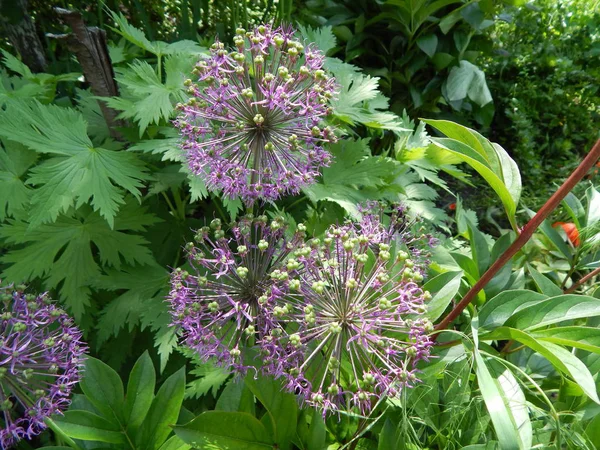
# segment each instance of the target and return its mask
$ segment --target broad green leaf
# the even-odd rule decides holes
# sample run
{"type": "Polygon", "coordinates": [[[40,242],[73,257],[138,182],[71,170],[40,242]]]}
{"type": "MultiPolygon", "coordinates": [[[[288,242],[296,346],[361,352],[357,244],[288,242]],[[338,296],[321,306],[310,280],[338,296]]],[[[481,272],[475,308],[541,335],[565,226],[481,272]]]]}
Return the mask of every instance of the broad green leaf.
{"type": "Polygon", "coordinates": [[[428,308],[427,312],[427,316],[431,321],[435,321],[440,317],[456,295],[460,287],[462,276],[462,272],[447,272],[436,276],[427,282],[422,288],[432,293],[432,298],[427,304],[428,308]]]}
{"type": "Polygon", "coordinates": [[[238,380],[232,379],[225,387],[219,398],[215,407],[216,410],[233,412],[237,411],[242,412],[246,412],[250,414],[254,414],[255,408],[255,401],[254,396],[242,380],[238,380]]]}
{"type": "Polygon", "coordinates": [[[178,436],[173,436],[167,440],[159,449],[160,450],[188,450],[192,447],[191,446],[182,441],[178,436]]]}
{"type": "Polygon", "coordinates": [[[562,204],[565,208],[569,214],[578,229],[582,229],[585,225],[586,217],[586,212],[582,204],[578,198],[570,191],[564,199],[563,198],[562,204]]]}
{"type": "Polygon", "coordinates": [[[590,227],[596,224],[600,219],[600,193],[592,186],[586,190],[586,195],[588,203],[587,206],[586,227],[590,227]]]}
{"type": "Polygon", "coordinates": [[[146,416],[154,398],[154,392],[156,377],[155,370],[151,358],[146,350],[135,364],[130,374],[127,386],[127,391],[125,405],[125,422],[127,427],[135,436],[135,432],[146,416]]]}
{"type": "Polygon", "coordinates": [[[206,411],[188,424],[174,427],[176,435],[195,448],[227,450],[273,450],[273,442],[263,425],[254,417],[246,413],[236,412],[206,411]]]}
{"type": "Polygon", "coordinates": [[[439,147],[448,151],[459,157],[479,173],[490,185],[501,199],[513,229],[517,228],[515,220],[516,209],[522,189],[520,173],[516,164],[502,147],[485,139],[482,135],[471,129],[452,122],[440,120],[425,120],[425,122],[445,134],[449,138],[433,138],[433,143],[439,147]]]}
{"type": "Polygon", "coordinates": [[[446,82],[446,89],[448,100],[453,101],[463,100],[467,97],[481,107],[489,103],[493,100],[485,79],[485,75],[482,70],[470,62],[462,60],[458,67],[453,67],[446,82]]]}
{"type": "Polygon", "coordinates": [[[569,351],[553,343],[537,339],[528,333],[515,328],[505,327],[501,327],[488,334],[481,336],[481,340],[515,340],[537,352],[547,359],[556,369],[565,374],[570,376],[581,388],[586,395],[596,403],[600,403],[596,389],[594,379],[585,364],[569,351]]]}
{"type": "Polygon", "coordinates": [[[85,363],[85,367],[83,379],[80,383],[81,388],[87,398],[102,415],[105,419],[118,426],[123,423],[124,411],[124,392],[123,385],[119,376],[113,369],[101,361],[92,357],[87,357],[85,363]]]}
{"type": "Polygon", "coordinates": [[[511,371],[499,361],[494,359],[487,359],[486,362],[491,374],[499,388],[503,400],[509,409],[515,422],[519,435],[521,445],[523,449],[530,449],[532,445],[532,426],[525,396],[517,380],[511,371]]]}
{"type": "Polygon", "coordinates": [[[390,419],[386,419],[382,429],[379,435],[378,446],[378,450],[397,450],[397,443],[396,434],[397,428],[390,419]]]}
{"type": "Polygon", "coordinates": [[[600,354],[600,328],[587,327],[581,326],[570,326],[566,327],[555,327],[542,330],[538,330],[531,333],[537,340],[543,340],[565,346],[569,346],[581,349],[587,351],[600,354]]]}
{"type": "Polygon", "coordinates": [[[155,450],[159,448],[167,438],[172,430],[172,426],[176,424],[179,413],[183,400],[185,385],[185,366],[169,377],[161,386],[154,399],[146,417],[141,425],[137,434],[137,442],[142,447],[149,450],[155,450]]]}
{"type": "Polygon", "coordinates": [[[572,294],[567,294],[545,299],[537,304],[522,309],[512,315],[505,323],[506,326],[522,330],[533,330],[564,321],[591,317],[600,316],[600,299],[592,297],[572,294]]]}
{"type": "Polygon", "coordinates": [[[283,392],[280,381],[265,377],[254,378],[254,375],[250,375],[245,378],[246,385],[267,410],[274,426],[274,441],[280,448],[285,449],[291,448],[291,442],[294,437],[296,432],[298,412],[299,409],[295,395],[283,392]]]}
{"type": "Polygon", "coordinates": [[[490,264],[490,253],[487,241],[482,233],[477,228],[474,224],[467,220],[468,223],[469,235],[471,246],[472,257],[477,266],[479,277],[486,271],[490,264]]]}
{"type": "Polygon", "coordinates": [[[318,409],[314,409],[313,411],[311,423],[308,431],[307,450],[320,450],[325,448],[326,442],[327,433],[326,426],[322,414],[318,409]]]}
{"type": "Polygon", "coordinates": [[[120,206],[125,203],[123,189],[129,192],[139,199],[143,182],[147,177],[143,164],[134,154],[94,147],[87,135],[87,125],[80,113],[72,109],[59,107],[54,105],[43,105],[38,102],[11,101],[0,115],[0,136],[22,144],[37,152],[55,155],[33,169],[27,183],[37,186],[31,197],[32,206],[31,227],[55,221],[60,213],[65,213],[70,206],[78,207],[88,202],[113,226],[115,216],[120,206]]]}
{"type": "Polygon", "coordinates": [[[512,315],[529,306],[536,305],[545,300],[547,296],[533,291],[523,290],[509,290],[501,293],[486,302],[479,312],[479,322],[482,329],[490,330],[503,325],[512,315]]]}
{"type": "Polygon", "coordinates": [[[554,296],[561,295],[563,292],[555,283],[529,265],[526,266],[535,283],[541,293],[548,296],[554,296]]]}
{"type": "Polygon", "coordinates": [[[476,315],[471,322],[474,343],[473,352],[475,363],[475,372],[480,390],[493,424],[495,432],[502,450],[520,450],[525,448],[520,438],[516,423],[498,382],[491,374],[484,359],[478,349],[478,319],[476,315]]]}
{"type": "Polygon", "coordinates": [[[418,38],[416,42],[418,47],[426,54],[431,58],[435,55],[438,43],[438,37],[434,34],[425,34],[427,35],[422,35],[418,38]]]}
{"type": "Polygon", "coordinates": [[[119,444],[123,444],[126,442],[125,435],[120,431],[118,426],[99,416],[87,411],[70,410],[65,412],[63,416],[56,416],[52,419],[58,427],[68,436],[73,438],[85,440],[119,444]]]}

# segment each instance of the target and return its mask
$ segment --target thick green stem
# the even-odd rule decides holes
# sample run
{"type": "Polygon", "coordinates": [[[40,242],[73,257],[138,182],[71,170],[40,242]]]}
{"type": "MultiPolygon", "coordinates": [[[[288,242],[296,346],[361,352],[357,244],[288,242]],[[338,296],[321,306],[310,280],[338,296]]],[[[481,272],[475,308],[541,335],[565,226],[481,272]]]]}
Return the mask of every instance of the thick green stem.
{"type": "MultiPolygon", "coordinates": [[[[438,332],[447,328],[476,297],[478,293],[482,290],[503,267],[531,238],[534,232],[575,186],[581,180],[600,158],[600,138],[581,163],[527,224],[523,228],[517,238],[511,245],[492,265],[454,308],[450,312],[434,329],[438,332]]],[[[439,332],[432,337],[434,340],[439,336],[439,332]]]]}

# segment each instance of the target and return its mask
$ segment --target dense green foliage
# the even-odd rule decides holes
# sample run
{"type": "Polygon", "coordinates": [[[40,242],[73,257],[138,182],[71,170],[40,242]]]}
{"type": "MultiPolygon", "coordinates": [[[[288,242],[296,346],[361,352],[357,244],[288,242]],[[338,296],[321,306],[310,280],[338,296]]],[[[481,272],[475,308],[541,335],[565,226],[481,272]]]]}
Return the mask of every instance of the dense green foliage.
{"type": "MultiPolygon", "coordinates": [[[[369,418],[352,411],[326,416],[302,405],[275,380],[250,374],[241,380],[179,345],[166,302],[170,269],[186,264],[181,250],[199,228],[216,218],[227,224],[246,212],[241,201],[218,197],[188,170],[175,127],[176,104],[187,100],[186,80],[217,32],[225,40],[238,27],[266,20],[297,19],[300,37],[329,55],[324,65],[340,85],[327,124],[336,127],[342,139],[328,148],[334,158],[317,183],[265,207],[269,218],[282,217],[293,230],[302,222],[309,236],[321,237],[329,225],[360,216],[358,206],[369,200],[404,203],[415,220],[412,232],[430,231],[441,241],[433,253],[424,286],[432,295],[426,318],[438,324],[502,255],[534,212],[524,208],[543,204],[547,190],[538,180],[561,181],[598,136],[599,14],[574,2],[539,2],[534,6],[438,0],[391,1],[231,2],[190,1],[158,3],[134,0],[120,4],[92,5],[83,14],[88,22],[108,28],[109,50],[121,96],[102,99],[119,114],[118,136],[112,135],[97,101],[81,78],[80,69],[60,42],[51,41],[49,73],[32,73],[6,43],[0,71],[0,278],[7,283],[27,283],[32,290],[50,291],[83,329],[90,348],[83,381],[69,411],[48,424],[51,431],[18,448],[37,448],[186,450],[190,448],[257,449],[457,449],[600,448],[600,321],[600,290],[596,277],[583,278],[600,266],[600,195],[593,177],[567,196],[553,217],[575,227],[577,237],[546,220],[528,243],[507,261],[448,331],[441,333],[431,361],[419,363],[419,384],[379,403],[369,418]],[[452,190],[473,190],[471,182],[486,186],[501,220],[483,216],[482,205],[469,209],[452,190]]],[[[64,31],[45,2],[30,2],[31,11],[43,31],[64,31]]],[[[483,203],[479,192],[469,204],[483,203]]]]}

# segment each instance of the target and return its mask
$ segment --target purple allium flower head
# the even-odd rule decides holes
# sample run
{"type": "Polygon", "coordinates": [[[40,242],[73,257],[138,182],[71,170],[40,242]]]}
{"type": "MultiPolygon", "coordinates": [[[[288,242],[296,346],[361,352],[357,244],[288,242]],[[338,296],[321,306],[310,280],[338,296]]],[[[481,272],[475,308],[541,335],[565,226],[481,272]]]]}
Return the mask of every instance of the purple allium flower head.
{"type": "Polygon", "coordinates": [[[0,431],[0,444],[2,448],[8,448],[22,438],[32,438],[46,428],[44,420],[52,414],[61,413],[70,403],[69,396],[72,388],[80,380],[80,371],[83,363],[82,356],[86,348],[81,339],[82,334],[65,313],[51,302],[47,294],[37,295],[25,294],[21,286],[14,291],[6,288],[0,288],[0,386],[0,405],[3,427],[0,431]]]}
{"type": "Polygon", "coordinates": [[[266,216],[246,216],[232,227],[233,238],[226,238],[219,219],[212,220],[210,227],[203,227],[196,235],[197,244],[187,243],[186,249],[194,274],[178,269],[173,271],[169,298],[173,323],[181,332],[185,345],[196,351],[203,361],[211,358],[218,364],[243,374],[250,368],[258,366],[244,352],[258,342],[263,342],[267,353],[272,354],[271,344],[262,337],[270,335],[273,328],[279,328],[273,313],[279,298],[284,293],[276,287],[277,283],[299,275],[303,267],[301,260],[289,257],[302,245],[304,234],[302,226],[292,237],[286,237],[286,227],[281,219],[275,219],[269,224],[266,216]]]}
{"type": "Polygon", "coordinates": [[[423,279],[423,269],[418,262],[422,255],[412,259],[416,239],[408,230],[402,208],[395,209],[389,225],[384,226],[374,205],[366,205],[361,222],[330,227],[318,248],[313,248],[305,264],[306,272],[296,294],[291,290],[279,297],[281,311],[283,301],[286,309],[278,318],[287,324],[278,340],[279,350],[277,357],[286,362],[273,374],[287,378],[287,388],[299,394],[305,402],[326,411],[357,408],[362,414],[368,414],[382,396],[396,396],[403,388],[412,386],[417,380],[416,361],[428,358],[432,342],[427,334],[433,330],[431,322],[424,317],[430,295],[418,285],[423,279]]]}
{"type": "Polygon", "coordinates": [[[285,194],[298,193],[301,187],[312,182],[319,173],[319,168],[329,164],[330,154],[323,148],[323,144],[337,140],[332,129],[321,124],[322,120],[330,111],[327,101],[335,95],[335,81],[323,71],[324,55],[311,44],[306,47],[294,38],[294,30],[287,27],[274,28],[269,25],[262,25],[250,32],[238,28],[234,41],[235,49],[229,51],[218,41],[212,46],[210,59],[200,62],[194,71],[202,85],[197,85],[186,79],[191,97],[187,103],[178,105],[182,113],[175,122],[183,137],[183,145],[191,171],[205,180],[209,189],[221,191],[228,197],[241,197],[247,205],[258,199],[274,200],[285,194]]]}

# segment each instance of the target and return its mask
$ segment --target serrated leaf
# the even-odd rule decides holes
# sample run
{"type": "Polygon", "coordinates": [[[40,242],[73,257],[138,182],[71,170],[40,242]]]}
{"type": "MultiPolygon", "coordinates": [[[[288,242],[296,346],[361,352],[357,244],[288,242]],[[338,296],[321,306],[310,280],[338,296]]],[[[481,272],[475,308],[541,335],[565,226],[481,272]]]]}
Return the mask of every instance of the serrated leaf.
{"type": "Polygon", "coordinates": [[[340,91],[336,98],[331,103],[335,117],[351,125],[361,123],[371,128],[380,129],[386,129],[398,133],[407,131],[401,124],[399,118],[395,114],[388,112],[388,100],[378,90],[379,78],[344,70],[340,73],[334,73],[340,86],[340,91]]]}
{"type": "Polygon", "coordinates": [[[190,56],[174,55],[165,58],[164,67],[166,75],[164,84],[152,66],[144,61],[136,60],[127,67],[116,69],[117,80],[135,100],[124,103],[118,98],[105,99],[110,106],[124,111],[119,117],[134,119],[138,124],[140,129],[139,133],[140,137],[150,124],[159,124],[161,120],[168,121],[174,112],[174,103],[185,99],[183,82],[191,71],[196,59],[190,56]]]}
{"type": "Polygon", "coordinates": [[[90,302],[90,287],[101,275],[101,265],[117,268],[124,262],[130,265],[141,264],[153,264],[154,260],[150,251],[146,246],[147,241],[139,235],[125,233],[120,230],[129,229],[134,222],[141,228],[156,220],[153,216],[145,214],[143,209],[133,207],[138,217],[134,220],[125,216],[126,221],[121,224],[118,217],[115,222],[115,228],[111,230],[105,220],[89,209],[83,208],[69,216],[60,216],[55,223],[42,225],[30,231],[26,222],[10,219],[0,230],[0,236],[15,247],[1,257],[1,261],[9,265],[4,271],[2,276],[15,282],[25,282],[38,277],[44,279],[47,288],[55,288],[62,282],[60,293],[68,309],[79,319],[90,302]],[[92,246],[97,247],[98,259],[95,255],[92,246]]]}
{"type": "Polygon", "coordinates": [[[24,209],[29,202],[31,190],[23,181],[24,176],[37,158],[37,154],[23,146],[16,143],[4,143],[4,150],[0,145],[0,223],[7,217],[12,217],[19,211],[24,209]]]}
{"type": "Polygon", "coordinates": [[[307,26],[299,25],[298,28],[302,36],[306,42],[314,44],[325,55],[336,46],[336,38],[333,33],[331,26],[325,26],[314,28],[307,26]]]}
{"type": "Polygon", "coordinates": [[[87,135],[87,125],[80,113],[72,109],[59,107],[54,105],[43,105],[38,102],[11,101],[0,115],[0,136],[26,146],[37,152],[58,155],[33,168],[27,183],[38,186],[31,197],[32,211],[30,222],[32,227],[55,221],[59,214],[66,212],[71,205],[78,207],[88,202],[112,225],[119,206],[124,204],[123,188],[138,198],[142,195],[139,190],[147,176],[143,164],[132,154],[99,148],[95,148],[87,135]]]}
{"type": "Polygon", "coordinates": [[[230,373],[221,367],[217,367],[210,363],[204,363],[196,366],[190,373],[200,378],[193,380],[186,385],[185,398],[193,398],[198,399],[206,394],[210,391],[214,397],[216,397],[219,389],[229,377],[230,373]]]}
{"type": "Polygon", "coordinates": [[[337,203],[353,216],[358,217],[358,212],[356,205],[370,198],[359,191],[361,187],[378,187],[388,183],[387,178],[393,176],[397,168],[396,162],[388,158],[369,156],[368,139],[354,141],[344,140],[333,145],[329,148],[335,158],[334,163],[329,167],[323,169],[322,182],[314,184],[303,189],[307,196],[315,203],[322,200],[328,200],[337,203]]]}

